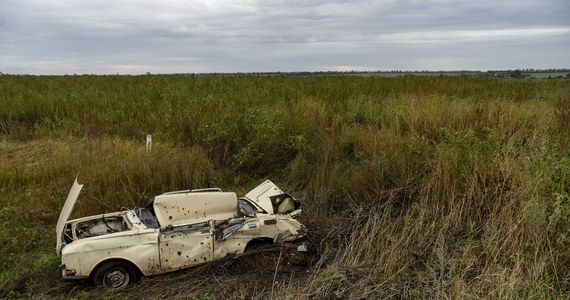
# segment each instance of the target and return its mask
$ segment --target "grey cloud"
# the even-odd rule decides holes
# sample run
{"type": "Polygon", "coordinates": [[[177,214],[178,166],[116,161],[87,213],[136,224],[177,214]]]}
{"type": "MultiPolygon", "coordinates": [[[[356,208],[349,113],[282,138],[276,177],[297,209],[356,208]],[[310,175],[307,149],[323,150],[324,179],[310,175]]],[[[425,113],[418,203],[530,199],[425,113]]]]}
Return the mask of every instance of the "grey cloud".
{"type": "Polygon", "coordinates": [[[487,69],[510,65],[541,67],[569,67],[570,59],[564,53],[570,39],[570,4],[565,0],[532,1],[528,0],[484,1],[419,0],[383,1],[233,1],[133,0],[117,1],[85,0],[81,1],[65,0],[4,0],[0,13],[0,71],[26,73],[114,73],[120,70],[136,73],[153,72],[218,72],[316,70],[348,67],[378,69],[487,69]],[[534,51],[544,51],[549,55],[537,55],[534,51]]]}

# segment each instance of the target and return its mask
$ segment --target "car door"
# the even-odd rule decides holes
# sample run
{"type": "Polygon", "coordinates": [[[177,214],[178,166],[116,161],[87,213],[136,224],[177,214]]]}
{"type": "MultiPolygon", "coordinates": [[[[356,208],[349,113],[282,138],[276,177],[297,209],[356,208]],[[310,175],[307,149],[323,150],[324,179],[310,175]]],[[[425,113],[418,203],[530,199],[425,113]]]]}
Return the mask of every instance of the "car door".
{"type": "Polygon", "coordinates": [[[190,267],[213,260],[213,250],[214,230],[211,222],[203,222],[201,223],[174,227],[170,226],[161,229],[159,236],[159,249],[161,268],[164,271],[173,270],[190,267]]]}

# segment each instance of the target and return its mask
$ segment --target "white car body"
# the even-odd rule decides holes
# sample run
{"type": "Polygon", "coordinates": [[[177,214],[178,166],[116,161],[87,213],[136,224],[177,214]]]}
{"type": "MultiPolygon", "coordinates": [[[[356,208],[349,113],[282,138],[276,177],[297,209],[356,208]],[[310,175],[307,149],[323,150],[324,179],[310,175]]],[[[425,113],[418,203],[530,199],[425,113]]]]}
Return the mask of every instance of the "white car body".
{"type": "Polygon", "coordinates": [[[243,253],[248,245],[253,241],[289,242],[303,237],[305,231],[303,225],[292,217],[300,212],[300,202],[281,190],[268,179],[243,197],[237,197],[235,193],[223,192],[219,189],[188,190],[167,193],[156,196],[150,207],[135,209],[86,217],[67,221],[82,187],[76,179],[61,212],[56,229],[57,233],[56,251],[61,258],[62,276],[64,280],[83,280],[91,278],[99,285],[114,287],[122,287],[135,280],[138,275],[146,276],[159,274],[190,267],[222,258],[228,255],[243,253]]]}

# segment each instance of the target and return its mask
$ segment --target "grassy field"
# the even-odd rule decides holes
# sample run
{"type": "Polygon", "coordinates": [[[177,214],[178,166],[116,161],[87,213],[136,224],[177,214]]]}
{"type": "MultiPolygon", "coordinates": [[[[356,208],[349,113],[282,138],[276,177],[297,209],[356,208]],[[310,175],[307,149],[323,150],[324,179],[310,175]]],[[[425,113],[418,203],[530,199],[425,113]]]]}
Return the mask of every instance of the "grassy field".
{"type": "Polygon", "coordinates": [[[142,76],[75,76],[41,77],[0,75],[0,297],[69,298],[121,298],[193,297],[201,299],[236,298],[569,298],[570,290],[570,80],[504,80],[460,76],[448,77],[407,76],[392,78],[353,76],[290,77],[142,76]],[[144,205],[148,197],[170,190],[215,187],[244,193],[267,177],[303,200],[305,221],[318,239],[322,254],[320,263],[300,276],[285,276],[278,285],[269,280],[270,287],[234,284],[247,276],[211,268],[147,278],[125,290],[111,292],[59,281],[55,248],[55,223],[70,186],[77,173],[84,187],[72,218],[144,205]],[[153,134],[153,151],[146,153],[145,135],[153,134]]]}

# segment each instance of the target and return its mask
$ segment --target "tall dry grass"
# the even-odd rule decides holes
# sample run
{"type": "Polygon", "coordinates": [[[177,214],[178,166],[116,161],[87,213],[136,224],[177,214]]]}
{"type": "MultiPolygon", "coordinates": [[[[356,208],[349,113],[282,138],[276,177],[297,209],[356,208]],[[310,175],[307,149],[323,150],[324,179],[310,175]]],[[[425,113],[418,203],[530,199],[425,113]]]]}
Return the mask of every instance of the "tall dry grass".
{"type": "Polygon", "coordinates": [[[318,217],[343,217],[336,226],[313,225],[314,234],[327,237],[319,241],[323,256],[305,283],[292,280],[259,297],[300,298],[560,298],[570,297],[570,254],[568,250],[570,221],[570,175],[569,128],[570,86],[567,80],[503,80],[463,77],[412,77],[387,78],[347,76],[315,77],[83,76],[38,77],[30,76],[0,76],[0,178],[2,210],[0,285],[8,286],[21,277],[28,286],[22,295],[45,296],[31,278],[58,265],[53,253],[53,228],[66,194],[77,172],[86,185],[76,208],[75,217],[143,205],[149,196],[169,190],[215,186],[244,193],[266,177],[303,199],[306,223],[318,217]],[[155,142],[152,153],[145,152],[144,137],[152,133],[155,142]]]}

